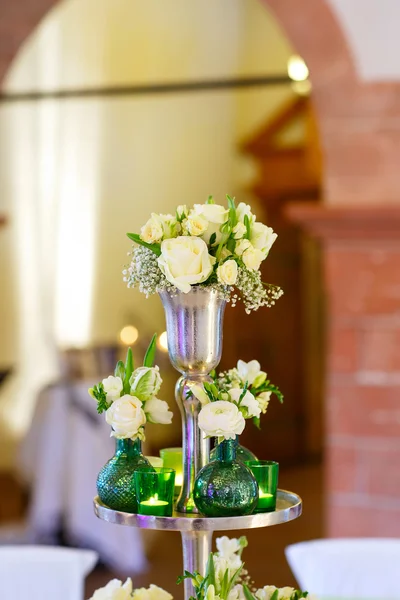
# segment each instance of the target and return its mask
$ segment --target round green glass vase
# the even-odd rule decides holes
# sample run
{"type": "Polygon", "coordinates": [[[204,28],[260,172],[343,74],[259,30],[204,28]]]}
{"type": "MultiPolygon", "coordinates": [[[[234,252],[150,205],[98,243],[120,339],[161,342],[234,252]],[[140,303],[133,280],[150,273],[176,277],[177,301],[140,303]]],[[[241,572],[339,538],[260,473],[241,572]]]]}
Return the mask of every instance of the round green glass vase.
{"type": "Polygon", "coordinates": [[[258,485],[251,471],[240,461],[236,459],[237,440],[223,440],[216,448],[216,459],[205,466],[199,472],[194,485],[194,500],[199,512],[208,517],[220,517],[248,515],[254,512],[258,499],[258,485]]]}
{"type": "MultiPolygon", "coordinates": [[[[237,442],[236,459],[245,464],[247,462],[258,460],[258,459],[250,450],[243,446],[239,442],[239,436],[237,436],[236,439],[237,442]]],[[[210,461],[213,461],[217,459],[217,449],[218,445],[217,443],[211,451],[210,456],[210,461]]]]}
{"type": "Polygon", "coordinates": [[[151,467],[149,461],[143,456],[142,452],[141,441],[137,439],[133,441],[130,439],[116,439],[116,450],[115,454],[100,471],[97,478],[97,488],[99,497],[104,504],[115,510],[133,513],[138,513],[138,508],[133,475],[136,470],[142,467],[151,467]]]}

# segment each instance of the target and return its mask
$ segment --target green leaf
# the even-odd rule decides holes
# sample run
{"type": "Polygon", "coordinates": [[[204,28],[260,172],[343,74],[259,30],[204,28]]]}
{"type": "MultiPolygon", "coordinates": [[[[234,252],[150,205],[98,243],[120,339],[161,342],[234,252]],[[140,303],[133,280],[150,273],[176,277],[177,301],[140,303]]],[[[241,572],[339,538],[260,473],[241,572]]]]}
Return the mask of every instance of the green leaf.
{"type": "Polygon", "coordinates": [[[207,204],[215,204],[215,202],[212,195],[209,195],[208,199],[206,203],[207,204]]]}
{"type": "Polygon", "coordinates": [[[123,384],[124,392],[125,394],[129,394],[130,390],[130,385],[129,381],[133,372],[134,369],[133,356],[131,348],[128,348],[127,353],[125,365],[125,376],[123,380],[123,384]]]}
{"type": "Polygon", "coordinates": [[[224,576],[221,584],[221,588],[220,597],[223,598],[227,598],[228,593],[229,579],[229,570],[227,569],[224,574],[224,576]]]}
{"type": "Polygon", "coordinates": [[[152,367],[154,362],[156,350],[156,342],[157,336],[156,332],[153,336],[151,341],[148,347],[144,357],[143,366],[148,367],[152,367]]]}
{"type": "Polygon", "coordinates": [[[261,430],[260,422],[260,418],[258,417],[254,417],[253,419],[253,423],[256,427],[257,429],[261,430]]]}
{"type": "Polygon", "coordinates": [[[122,381],[124,381],[125,373],[125,366],[123,362],[122,361],[118,361],[115,368],[114,372],[114,376],[116,377],[120,377],[122,381]]]}
{"type": "Polygon", "coordinates": [[[111,402],[107,402],[107,397],[102,383],[98,383],[100,384],[94,386],[94,387],[89,389],[89,393],[97,402],[97,412],[100,414],[105,411],[111,406],[111,402]]]}
{"type": "Polygon", "coordinates": [[[206,568],[206,576],[208,585],[212,585],[216,586],[215,573],[214,556],[212,552],[211,552],[209,556],[206,568]]]}
{"type": "Polygon", "coordinates": [[[279,589],[276,589],[270,598],[270,600],[278,600],[279,596],[279,589]]]}
{"type": "Polygon", "coordinates": [[[255,596],[251,593],[247,585],[245,584],[243,584],[243,589],[244,595],[246,600],[257,600],[255,596]]]}
{"type": "Polygon", "coordinates": [[[207,395],[211,402],[213,402],[215,399],[213,392],[212,384],[211,384],[208,382],[204,381],[203,384],[204,389],[207,395]]]}
{"type": "Polygon", "coordinates": [[[162,255],[161,254],[161,251],[160,244],[149,244],[143,241],[138,234],[132,233],[127,233],[127,237],[136,243],[145,247],[149,249],[153,252],[158,256],[162,255]]]}
{"type": "Polygon", "coordinates": [[[231,252],[234,252],[235,247],[236,243],[234,239],[233,238],[229,238],[226,245],[227,249],[231,252]]]}
{"type": "Polygon", "coordinates": [[[209,245],[211,246],[215,243],[216,239],[216,234],[215,232],[210,236],[209,245]]]}
{"type": "Polygon", "coordinates": [[[248,215],[245,215],[244,218],[244,224],[246,227],[246,236],[243,236],[247,239],[250,239],[251,235],[250,222],[248,215]]]}

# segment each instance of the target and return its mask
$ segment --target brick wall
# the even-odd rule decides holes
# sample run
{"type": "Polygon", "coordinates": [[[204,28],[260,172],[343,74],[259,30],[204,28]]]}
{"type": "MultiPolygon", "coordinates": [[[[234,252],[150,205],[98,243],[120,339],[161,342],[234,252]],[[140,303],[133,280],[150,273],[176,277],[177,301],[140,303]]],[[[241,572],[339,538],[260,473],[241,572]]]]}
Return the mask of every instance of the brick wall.
{"type": "Polygon", "coordinates": [[[371,209],[359,208],[335,209],[293,206],[290,214],[322,242],[327,303],[327,362],[325,406],[326,508],[326,533],[331,536],[379,536],[400,537],[400,209],[371,209]]]}

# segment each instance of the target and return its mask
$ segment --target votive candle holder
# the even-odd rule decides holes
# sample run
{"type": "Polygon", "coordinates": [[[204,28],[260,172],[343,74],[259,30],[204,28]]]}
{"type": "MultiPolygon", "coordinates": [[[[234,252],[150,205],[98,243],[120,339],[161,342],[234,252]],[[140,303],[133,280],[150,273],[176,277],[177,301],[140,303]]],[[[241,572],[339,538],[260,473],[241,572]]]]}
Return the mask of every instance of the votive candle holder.
{"type": "Polygon", "coordinates": [[[134,476],[135,488],[138,507],[138,513],[143,515],[164,516],[172,516],[174,493],[175,473],[175,469],[165,468],[145,467],[135,471],[134,476]]]}
{"type": "Polygon", "coordinates": [[[171,468],[175,470],[175,496],[179,496],[183,482],[183,455],[181,447],[173,447],[169,448],[165,448],[160,450],[160,456],[163,461],[163,466],[166,468],[171,468]]]}
{"type": "Polygon", "coordinates": [[[259,496],[257,505],[254,512],[258,513],[263,512],[270,512],[276,510],[276,498],[278,486],[279,464],[273,461],[259,460],[261,461],[247,461],[245,464],[252,472],[258,484],[259,490],[259,496]]]}

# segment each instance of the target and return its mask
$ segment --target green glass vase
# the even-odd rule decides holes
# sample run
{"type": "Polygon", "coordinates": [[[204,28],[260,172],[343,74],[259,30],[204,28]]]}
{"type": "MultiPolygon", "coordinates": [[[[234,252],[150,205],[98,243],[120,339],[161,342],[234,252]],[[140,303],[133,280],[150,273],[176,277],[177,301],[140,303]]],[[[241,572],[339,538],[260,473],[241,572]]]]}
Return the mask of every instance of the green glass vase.
{"type": "Polygon", "coordinates": [[[236,459],[237,444],[236,440],[223,440],[216,448],[216,460],[211,462],[202,468],[197,476],[194,487],[194,501],[199,511],[204,515],[210,517],[219,517],[238,516],[251,514],[256,509],[258,498],[258,485],[251,471],[243,463],[236,459]]]}
{"type": "MultiPolygon", "coordinates": [[[[239,436],[236,437],[237,442],[236,459],[245,464],[246,462],[253,461],[258,459],[251,451],[243,446],[239,442],[239,436]]],[[[217,445],[215,445],[210,454],[210,461],[213,461],[217,459],[217,445]]]]}
{"type": "Polygon", "coordinates": [[[115,454],[106,464],[101,470],[97,478],[97,488],[99,497],[104,504],[115,510],[133,513],[138,513],[138,508],[133,475],[134,471],[142,467],[151,467],[150,462],[142,455],[141,441],[137,439],[133,441],[130,439],[116,439],[116,450],[115,454]]]}

